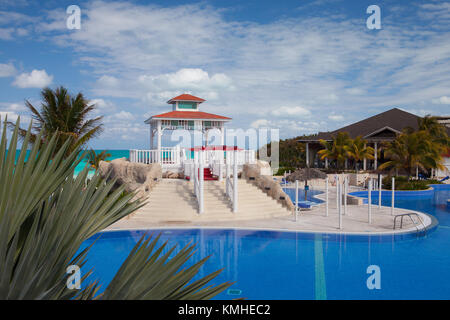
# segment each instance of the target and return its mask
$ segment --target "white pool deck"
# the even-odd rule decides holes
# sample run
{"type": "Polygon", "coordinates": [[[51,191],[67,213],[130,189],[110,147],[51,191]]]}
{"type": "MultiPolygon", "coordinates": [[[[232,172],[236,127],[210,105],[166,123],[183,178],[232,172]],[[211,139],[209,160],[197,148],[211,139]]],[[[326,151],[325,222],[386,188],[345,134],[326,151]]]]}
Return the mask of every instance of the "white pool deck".
{"type": "MultiPolygon", "coordinates": [[[[433,223],[429,215],[408,209],[395,208],[393,216],[391,212],[391,207],[372,205],[372,222],[368,224],[368,205],[347,205],[347,215],[342,215],[342,228],[339,230],[339,217],[336,205],[336,193],[332,187],[329,191],[329,207],[328,216],[326,216],[326,207],[324,203],[309,210],[301,210],[298,214],[296,222],[294,214],[286,211],[286,215],[259,219],[238,219],[240,213],[230,213],[229,220],[214,221],[209,218],[207,212],[200,216],[193,219],[173,220],[161,218],[157,219],[140,214],[139,210],[135,213],[117,222],[104,231],[125,230],[175,228],[229,228],[252,229],[274,230],[321,233],[364,234],[382,235],[406,233],[423,229],[422,225],[415,225],[406,218],[402,229],[393,229],[395,215],[414,212],[418,214],[427,228],[433,223]]],[[[325,198],[324,193],[317,198],[325,198]]]]}

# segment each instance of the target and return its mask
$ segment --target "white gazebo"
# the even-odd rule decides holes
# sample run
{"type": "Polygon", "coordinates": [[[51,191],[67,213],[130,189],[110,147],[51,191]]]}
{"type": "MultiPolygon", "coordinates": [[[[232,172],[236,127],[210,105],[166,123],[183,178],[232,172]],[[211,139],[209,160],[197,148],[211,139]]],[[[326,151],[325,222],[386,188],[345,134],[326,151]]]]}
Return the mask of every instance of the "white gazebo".
{"type": "MultiPolygon", "coordinates": [[[[195,153],[192,148],[203,148],[203,135],[208,141],[208,131],[213,130],[220,132],[220,144],[204,149],[205,155],[203,156],[205,164],[213,169],[214,163],[222,163],[226,158],[226,152],[230,150],[225,145],[225,124],[232,119],[228,117],[200,111],[200,106],[205,100],[189,94],[182,94],[167,101],[167,103],[172,105],[172,110],[168,112],[152,116],[144,122],[150,125],[150,150],[130,150],[130,161],[134,162],[149,163],[154,163],[159,162],[166,169],[186,168],[185,164],[193,161],[195,157],[195,153]],[[201,145],[194,145],[189,148],[171,147],[162,147],[162,136],[165,131],[179,130],[184,129],[191,133],[196,132],[201,132],[202,136],[201,145]]],[[[239,149],[237,158],[240,164],[256,161],[256,154],[255,150],[245,150],[239,149]]]]}

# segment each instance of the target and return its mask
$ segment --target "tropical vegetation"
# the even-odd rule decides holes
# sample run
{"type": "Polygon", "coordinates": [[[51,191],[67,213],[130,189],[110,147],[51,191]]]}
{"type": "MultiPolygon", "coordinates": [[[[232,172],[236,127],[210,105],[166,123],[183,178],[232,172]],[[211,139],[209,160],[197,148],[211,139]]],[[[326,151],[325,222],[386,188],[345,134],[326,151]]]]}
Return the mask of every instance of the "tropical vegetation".
{"type": "Polygon", "coordinates": [[[390,173],[406,172],[408,182],[412,175],[419,170],[427,173],[432,169],[444,169],[442,164],[443,158],[442,156],[450,145],[450,141],[445,127],[437,121],[436,117],[427,116],[419,120],[418,129],[406,128],[391,142],[386,143],[384,147],[385,155],[389,160],[379,166],[379,170],[390,169],[390,173]]]}
{"type": "Polygon", "coordinates": [[[338,134],[332,137],[332,141],[319,140],[320,144],[325,148],[318,151],[321,160],[335,160],[337,164],[337,169],[342,168],[348,159],[354,159],[355,170],[358,172],[359,168],[359,162],[365,159],[374,159],[374,148],[367,146],[367,141],[360,136],[359,136],[352,140],[347,132],[339,132],[338,134]]]}
{"type": "Polygon", "coordinates": [[[106,150],[101,151],[100,153],[96,153],[96,151],[92,149],[90,149],[87,154],[87,160],[90,166],[95,169],[98,169],[99,165],[101,161],[107,161],[107,158],[111,157],[111,154],[106,150]]]}
{"type": "MultiPolygon", "coordinates": [[[[404,176],[394,176],[395,184],[395,190],[424,190],[429,189],[431,184],[442,184],[442,182],[435,180],[430,179],[424,180],[408,180],[408,178],[404,176]]],[[[387,176],[384,177],[382,182],[383,184],[383,189],[390,190],[392,189],[392,177],[387,176]]]]}
{"type": "MultiPolygon", "coordinates": [[[[85,145],[91,139],[98,136],[103,130],[102,117],[89,117],[95,109],[95,104],[90,104],[81,92],[72,96],[65,87],[60,86],[54,90],[45,87],[41,92],[41,96],[42,100],[40,108],[35,107],[26,99],[25,106],[31,113],[33,124],[30,134],[29,142],[33,144],[37,142],[40,144],[48,143],[56,133],[58,136],[55,151],[59,150],[66,141],[70,141],[64,156],[67,156],[74,150],[85,145]]],[[[19,128],[18,133],[23,139],[28,134],[28,130],[19,128]]],[[[14,129],[15,123],[9,122],[10,129],[14,129]]]]}
{"type": "Polygon", "coordinates": [[[126,193],[123,186],[114,189],[115,181],[106,181],[97,173],[87,181],[88,166],[74,179],[74,170],[81,160],[79,137],[61,135],[58,128],[52,135],[44,125],[37,134],[35,126],[30,125],[23,136],[22,145],[16,156],[20,131],[17,119],[8,147],[5,122],[0,143],[0,299],[209,299],[230,286],[229,282],[213,286],[206,285],[219,274],[221,269],[197,280],[196,276],[201,266],[207,261],[207,257],[187,267],[185,265],[193,255],[195,245],[189,244],[175,254],[175,246],[166,250],[167,242],[159,246],[159,236],[143,236],[137,243],[112,280],[105,288],[101,288],[99,282],[92,279],[94,275],[89,271],[82,276],[80,290],[69,289],[66,285],[70,278],[67,272],[69,266],[76,265],[81,268],[87,263],[87,255],[91,246],[84,248],[82,244],[97,233],[144,205],[146,200],[136,199],[135,193],[126,193]],[[32,143],[33,139],[47,143],[32,143]]]}

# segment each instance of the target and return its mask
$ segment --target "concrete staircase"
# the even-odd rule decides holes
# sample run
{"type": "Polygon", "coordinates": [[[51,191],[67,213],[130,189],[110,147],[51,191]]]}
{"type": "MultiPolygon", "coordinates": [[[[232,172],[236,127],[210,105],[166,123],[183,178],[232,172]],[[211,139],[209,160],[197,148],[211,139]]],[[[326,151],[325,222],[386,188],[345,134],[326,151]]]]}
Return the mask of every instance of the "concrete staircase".
{"type": "Polygon", "coordinates": [[[193,192],[193,183],[185,180],[168,179],[164,179],[157,184],[150,194],[147,205],[137,211],[133,216],[133,220],[152,221],[156,223],[175,223],[180,222],[203,221],[243,220],[269,218],[280,216],[285,216],[291,214],[286,208],[254,186],[244,180],[238,179],[238,212],[233,214],[231,203],[225,196],[225,181],[204,181],[204,214],[198,214],[198,204],[193,192]]]}

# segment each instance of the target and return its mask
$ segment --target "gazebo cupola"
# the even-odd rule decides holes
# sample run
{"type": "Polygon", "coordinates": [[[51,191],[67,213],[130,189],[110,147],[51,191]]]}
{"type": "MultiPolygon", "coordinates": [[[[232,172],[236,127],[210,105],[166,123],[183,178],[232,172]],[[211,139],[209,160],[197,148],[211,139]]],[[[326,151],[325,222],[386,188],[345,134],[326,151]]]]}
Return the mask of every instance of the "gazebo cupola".
{"type": "Polygon", "coordinates": [[[205,101],[205,100],[189,94],[182,94],[169,100],[167,103],[172,105],[172,111],[152,116],[144,122],[150,125],[150,148],[154,150],[154,137],[157,136],[157,150],[161,150],[161,138],[164,130],[172,130],[183,129],[191,131],[200,131],[207,134],[208,130],[216,129],[220,131],[221,135],[221,144],[224,145],[224,123],[231,121],[231,118],[223,116],[200,111],[199,105],[205,101]]]}

